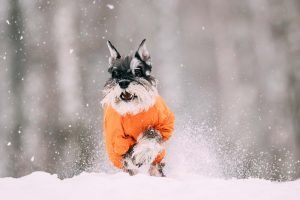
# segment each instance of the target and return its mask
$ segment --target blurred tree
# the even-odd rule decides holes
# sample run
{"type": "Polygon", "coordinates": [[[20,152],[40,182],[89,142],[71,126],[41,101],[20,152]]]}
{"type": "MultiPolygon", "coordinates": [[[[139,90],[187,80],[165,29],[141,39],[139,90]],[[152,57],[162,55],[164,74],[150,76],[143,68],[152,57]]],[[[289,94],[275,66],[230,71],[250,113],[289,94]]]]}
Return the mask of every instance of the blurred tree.
{"type": "Polygon", "coordinates": [[[5,0],[0,0],[1,7],[0,8],[0,19],[2,19],[3,23],[0,23],[0,67],[0,125],[0,157],[2,158],[0,164],[0,177],[7,175],[7,170],[10,170],[6,167],[8,160],[7,152],[9,150],[11,143],[9,136],[9,132],[12,128],[12,111],[10,105],[11,101],[10,80],[10,69],[9,71],[10,61],[9,52],[8,52],[10,41],[7,40],[8,36],[9,21],[7,20],[8,14],[8,2],[5,0]]]}
{"type": "Polygon", "coordinates": [[[300,57],[300,24],[298,23],[300,19],[300,2],[297,0],[291,1],[286,1],[284,5],[285,9],[281,16],[285,16],[287,21],[285,25],[286,31],[284,36],[285,38],[285,44],[284,44],[287,48],[287,60],[289,68],[288,69],[288,98],[287,105],[290,106],[290,111],[292,114],[292,120],[294,129],[295,137],[296,149],[295,153],[297,159],[295,160],[296,164],[296,177],[300,177],[300,116],[300,57]],[[289,12],[288,16],[286,13],[289,12]]]}
{"type": "Polygon", "coordinates": [[[22,132],[25,125],[24,108],[26,104],[23,100],[23,81],[25,77],[26,71],[26,55],[22,38],[24,33],[23,22],[23,17],[20,6],[19,0],[11,0],[9,6],[10,10],[8,20],[9,25],[10,50],[11,58],[10,70],[11,78],[10,76],[12,99],[11,105],[14,109],[13,122],[13,128],[9,132],[10,136],[11,146],[9,153],[9,160],[7,164],[8,172],[8,176],[18,177],[24,172],[19,170],[25,168],[23,158],[24,160],[23,143],[23,136],[22,132]]]}

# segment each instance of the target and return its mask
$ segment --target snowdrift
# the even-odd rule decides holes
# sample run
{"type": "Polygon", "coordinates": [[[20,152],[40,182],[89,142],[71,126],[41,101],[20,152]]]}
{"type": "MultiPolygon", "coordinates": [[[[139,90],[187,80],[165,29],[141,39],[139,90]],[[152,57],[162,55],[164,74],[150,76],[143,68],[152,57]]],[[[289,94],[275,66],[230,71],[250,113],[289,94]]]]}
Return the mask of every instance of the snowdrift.
{"type": "Polygon", "coordinates": [[[289,182],[280,183],[257,179],[247,179],[243,180],[231,179],[228,180],[202,177],[197,175],[188,175],[166,178],[151,177],[142,174],[132,177],[124,173],[111,174],[99,173],[84,173],[76,177],[70,179],[60,180],[56,176],[43,172],[36,172],[27,176],[18,179],[12,178],[0,178],[0,200],[28,200],[57,200],[64,199],[80,200],[84,199],[111,200],[149,200],[157,199],[186,200],[193,199],[198,200],[233,199],[244,200],[274,200],[278,199],[295,200],[300,198],[300,180],[289,182]]]}

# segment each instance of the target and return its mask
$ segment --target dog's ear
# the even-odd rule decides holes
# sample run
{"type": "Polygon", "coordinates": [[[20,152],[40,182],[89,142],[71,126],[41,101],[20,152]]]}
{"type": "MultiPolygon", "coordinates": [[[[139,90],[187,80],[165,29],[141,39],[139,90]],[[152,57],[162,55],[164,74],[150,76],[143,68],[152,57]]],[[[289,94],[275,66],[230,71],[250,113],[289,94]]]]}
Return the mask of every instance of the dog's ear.
{"type": "Polygon", "coordinates": [[[136,56],[140,56],[138,57],[145,62],[150,65],[151,61],[150,63],[150,54],[147,48],[145,43],[146,39],[144,39],[139,46],[137,52],[136,51],[136,56]]]}
{"type": "Polygon", "coordinates": [[[116,59],[120,59],[121,57],[119,53],[115,47],[114,47],[110,41],[107,41],[107,45],[109,49],[110,53],[109,61],[109,65],[113,65],[112,64],[116,59]]]}

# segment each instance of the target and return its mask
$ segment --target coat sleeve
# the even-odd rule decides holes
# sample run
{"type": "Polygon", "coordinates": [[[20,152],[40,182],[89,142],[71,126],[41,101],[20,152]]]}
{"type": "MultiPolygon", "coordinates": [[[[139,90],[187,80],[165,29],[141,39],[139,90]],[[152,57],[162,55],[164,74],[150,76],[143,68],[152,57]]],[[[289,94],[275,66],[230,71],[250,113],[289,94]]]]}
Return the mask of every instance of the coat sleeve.
{"type": "Polygon", "coordinates": [[[111,153],[116,154],[120,156],[124,155],[128,150],[130,146],[134,144],[134,140],[129,136],[127,136],[124,132],[121,121],[121,117],[116,113],[110,109],[109,108],[106,112],[104,120],[105,136],[105,141],[108,148],[110,148],[111,152],[111,153]]]}
{"type": "Polygon", "coordinates": [[[113,149],[114,147],[114,152],[119,155],[124,155],[134,143],[133,139],[129,136],[126,135],[122,132],[117,132],[114,138],[113,149]]]}
{"type": "Polygon", "coordinates": [[[156,127],[155,127],[162,135],[164,141],[168,140],[171,136],[173,132],[175,119],[173,112],[168,108],[164,101],[160,98],[160,102],[158,106],[159,111],[158,114],[158,123],[156,127]]]}

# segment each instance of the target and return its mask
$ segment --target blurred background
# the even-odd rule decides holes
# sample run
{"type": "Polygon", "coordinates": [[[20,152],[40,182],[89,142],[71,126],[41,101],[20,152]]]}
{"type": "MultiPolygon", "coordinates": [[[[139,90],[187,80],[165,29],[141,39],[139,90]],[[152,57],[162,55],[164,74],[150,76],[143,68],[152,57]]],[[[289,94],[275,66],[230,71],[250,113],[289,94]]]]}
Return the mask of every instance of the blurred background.
{"type": "Polygon", "coordinates": [[[102,141],[102,109],[100,103],[102,96],[101,91],[105,82],[109,76],[107,72],[109,52],[105,43],[109,38],[122,55],[134,52],[143,38],[147,38],[147,46],[152,56],[153,74],[160,80],[159,91],[176,115],[176,131],[169,143],[168,166],[169,173],[195,173],[214,176],[243,178],[254,177],[283,181],[300,178],[300,0],[283,1],[279,0],[232,0],[228,1],[216,0],[182,1],[176,0],[146,1],[132,0],[63,0],[0,0],[0,177],[18,177],[40,170],[58,174],[60,178],[71,177],[84,171],[91,172],[114,172],[113,168],[107,160],[102,141]]]}

